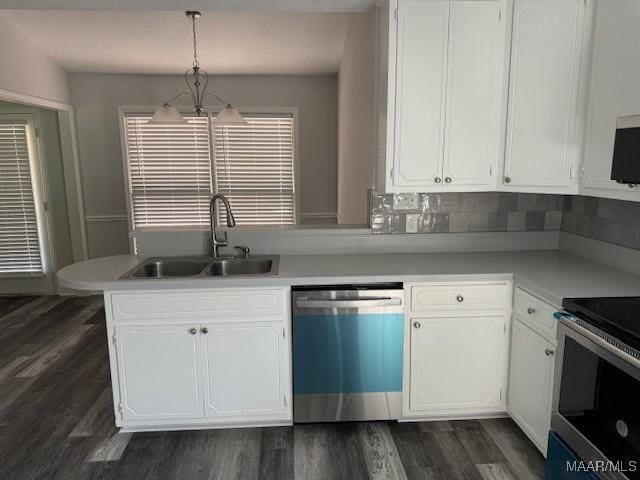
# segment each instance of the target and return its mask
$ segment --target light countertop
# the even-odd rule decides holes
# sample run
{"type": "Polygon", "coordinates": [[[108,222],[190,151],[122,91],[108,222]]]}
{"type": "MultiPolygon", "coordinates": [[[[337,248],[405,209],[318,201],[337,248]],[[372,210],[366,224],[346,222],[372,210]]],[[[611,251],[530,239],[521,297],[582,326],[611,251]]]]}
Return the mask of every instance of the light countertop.
{"type": "Polygon", "coordinates": [[[308,255],[280,256],[279,275],[267,277],[209,277],[166,279],[143,279],[119,280],[120,276],[135,266],[141,259],[131,254],[93,259],[68,266],[57,272],[60,286],[78,290],[101,291],[117,291],[280,286],[390,282],[417,282],[471,280],[508,280],[513,278],[515,282],[558,307],[564,297],[615,296],[640,296],[640,277],[559,251],[529,251],[531,252],[390,254],[337,255],[308,255]]]}

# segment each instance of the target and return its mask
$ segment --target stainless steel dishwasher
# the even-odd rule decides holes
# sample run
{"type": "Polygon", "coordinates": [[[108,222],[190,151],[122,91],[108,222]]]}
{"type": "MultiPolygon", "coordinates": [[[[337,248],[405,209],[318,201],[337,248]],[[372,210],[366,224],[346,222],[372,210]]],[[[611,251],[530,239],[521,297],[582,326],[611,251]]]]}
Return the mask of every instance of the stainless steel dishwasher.
{"type": "Polygon", "coordinates": [[[306,422],[373,420],[398,419],[401,414],[402,370],[403,358],[403,313],[404,293],[402,284],[389,284],[312,287],[294,287],[292,293],[293,315],[293,362],[294,422],[306,422]]]}

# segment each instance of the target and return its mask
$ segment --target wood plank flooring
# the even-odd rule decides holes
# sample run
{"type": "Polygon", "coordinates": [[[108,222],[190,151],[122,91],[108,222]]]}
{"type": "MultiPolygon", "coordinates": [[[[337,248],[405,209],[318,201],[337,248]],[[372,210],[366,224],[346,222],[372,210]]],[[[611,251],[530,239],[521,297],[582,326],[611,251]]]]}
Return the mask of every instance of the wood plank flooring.
{"type": "Polygon", "coordinates": [[[510,419],[421,423],[376,422],[297,425],[293,427],[120,434],[114,427],[103,304],[101,297],[40,297],[0,297],[0,479],[137,479],[212,479],[220,480],[265,479],[389,480],[394,479],[466,479],[542,479],[544,459],[510,419]]]}

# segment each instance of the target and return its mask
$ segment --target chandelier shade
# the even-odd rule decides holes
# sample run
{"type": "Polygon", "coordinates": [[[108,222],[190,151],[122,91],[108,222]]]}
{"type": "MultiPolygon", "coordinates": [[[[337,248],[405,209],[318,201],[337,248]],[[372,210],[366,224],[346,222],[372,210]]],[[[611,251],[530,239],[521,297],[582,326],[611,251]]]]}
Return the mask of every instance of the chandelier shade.
{"type": "Polygon", "coordinates": [[[168,104],[164,104],[158,108],[151,118],[147,123],[152,124],[184,124],[188,122],[180,113],[176,108],[168,104]]]}
{"type": "Polygon", "coordinates": [[[213,122],[214,125],[219,126],[244,125],[248,125],[248,123],[241,115],[237,109],[230,105],[225,106],[219,113],[215,115],[213,122]]]}

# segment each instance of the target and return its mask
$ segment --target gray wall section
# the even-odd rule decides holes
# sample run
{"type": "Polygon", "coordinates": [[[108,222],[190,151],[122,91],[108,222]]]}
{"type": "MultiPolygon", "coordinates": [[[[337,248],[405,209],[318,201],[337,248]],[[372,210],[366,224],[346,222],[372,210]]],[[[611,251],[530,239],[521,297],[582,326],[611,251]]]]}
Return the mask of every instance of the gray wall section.
{"type": "Polygon", "coordinates": [[[474,193],[450,193],[432,194],[421,193],[399,194],[383,194],[373,192],[371,202],[371,217],[370,222],[373,233],[426,233],[503,232],[530,231],[560,231],[563,203],[563,197],[558,195],[525,194],[488,192],[474,193]]]}
{"type": "Polygon", "coordinates": [[[562,230],[572,234],[633,249],[640,250],[640,203],[634,202],[594,197],[576,196],[566,196],[562,221],[562,230]]]}
{"type": "Polygon", "coordinates": [[[0,71],[0,88],[18,94],[36,97],[47,100],[69,104],[70,98],[68,77],[66,71],[39,50],[28,37],[1,14],[0,15],[0,71]]]}
{"type": "Polygon", "coordinates": [[[481,193],[407,194],[383,194],[373,192],[370,223],[374,233],[417,233],[535,231],[560,231],[590,239],[640,251],[640,202],[635,202],[595,197],[485,192],[481,193]],[[409,230],[414,225],[417,231],[409,230]]]}
{"type": "Polygon", "coordinates": [[[375,114],[374,109],[374,42],[373,17],[371,13],[352,14],[349,17],[348,26],[338,80],[338,219],[341,224],[366,224],[368,213],[367,195],[373,183],[374,133],[375,114]]]}
{"type": "MultiPolygon", "coordinates": [[[[86,216],[90,257],[127,252],[128,244],[126,234],[126,210],[118,112],[118,106],[150,106],[159,105],[168,98],[185,89],[184,80],[178,76],[113,75],[71,74],[72,102],[75,108],[86,216]]],[[[208,87],[222,97],[241,107],[298,107],[299,162],[298,181],[300,196],[299,210],[302,214],[335,213],[337,206],[337,75],[322,75],[318,76],[215,76],[208,87]]]]}

